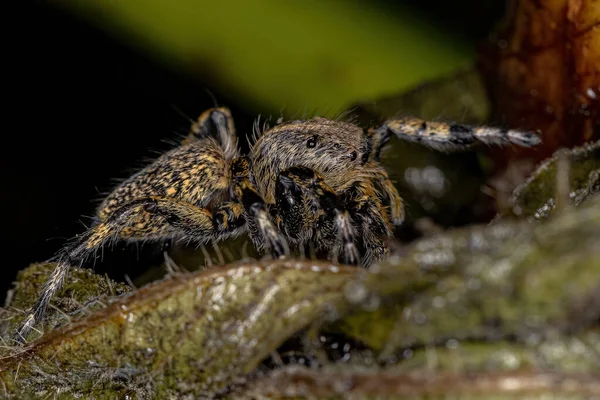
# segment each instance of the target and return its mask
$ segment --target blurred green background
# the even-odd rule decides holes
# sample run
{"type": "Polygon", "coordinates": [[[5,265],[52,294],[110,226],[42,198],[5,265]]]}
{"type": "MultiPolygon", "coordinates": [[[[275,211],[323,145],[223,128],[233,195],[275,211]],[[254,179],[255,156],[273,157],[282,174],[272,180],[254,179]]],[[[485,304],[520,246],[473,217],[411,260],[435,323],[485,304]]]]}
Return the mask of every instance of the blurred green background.
{"type": "Polygon", "coordinates": [[[290,116],[303,109],[330,115],[339,112],[359,99],[370,99],[383,95],[394,94],[415,84],[452,71],[471,58],[472,49],[460,36],[441,29],[415,10],[400,3],[392,10],[383,3],[356,0],[334,1],[305,0],[301,1],[266,0],[210,1],[180,0],[175,3],[156,0],[139,0],[96,2],[84,0],[71,0],[62,2],[92,23],[103,27],[120,38],[147,51],[166,65],[206,79],[221,90],[231,92],[240,103],[253,104],[254,108],[276,112],[282,109],[290,116]]]}
{"type": "MultiPolygon", "coordinates": [[[[224,1],[107,0],[103,1],[75,0],[35,1],[25,0],[12,3],[6,11],[10,23],[3,54],[5,71],[4,154],[0,159],[4,191],[0,206],[4,212],[3,249],[8,258],[3,269],[0,291],[8,288],[17,271],[32,262],[47,259],[88,223],[99,200],[119,181],[166,149],[188,128],[189,122],[181,113],[193,119],[216,101],[232,108],[239,133],[247,135],[257,114],[297,116],[316,114],[335,115],[357,101],[367,101],[394,94],[450,72],[473,59],[476,44],[484,40],[504,13],[504,0],[406,1],[363,0],[331,1],[238,0],[224,1]]],[[[130,251],[107,251],[95,267],[98,272],[107,272],[121,282],[124,272],[134,276],[134,265],[145,257],[135,248],[130,251]]]]}

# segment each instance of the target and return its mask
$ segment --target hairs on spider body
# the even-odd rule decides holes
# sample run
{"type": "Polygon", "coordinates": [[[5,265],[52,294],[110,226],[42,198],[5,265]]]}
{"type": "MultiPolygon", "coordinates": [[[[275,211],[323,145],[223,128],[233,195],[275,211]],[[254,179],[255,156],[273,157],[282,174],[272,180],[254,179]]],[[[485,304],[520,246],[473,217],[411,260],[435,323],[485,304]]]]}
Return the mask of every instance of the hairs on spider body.
{"type": "Polygon", "coordinates": [[[107,243],[115,240],[138,241],[186,240],[200,244],[228,239],[246,233],[258,250],[276,258],[285,257],[292,251],[310,248],[332,261],[368,266],[388,255],[387,239],[392,235],[393,226],[402,223],[404,216],[403,202],[378,159],[381,149],[393,135],[438,149],[447,150],[461,149],[478,143],[536,145],[540,138],[528,132],[427,122],[415,118],[393,119],[377,129],[364,130],[350,123],[319,118],[287,122],[268,129],[256,139],[248,155],[240,156],[232,116],[227,108],[214,108],[203,113],[192,127],[189,135],[181,144],[120,184],[98,207],[95,224],[59,251],[54,260],[57,266],[44,286],[38,300],[16,333],[16,341],[23,342],[33,327],[41,321],[53,296],[61,287],[71,266],[80,266],[107,243]]]}

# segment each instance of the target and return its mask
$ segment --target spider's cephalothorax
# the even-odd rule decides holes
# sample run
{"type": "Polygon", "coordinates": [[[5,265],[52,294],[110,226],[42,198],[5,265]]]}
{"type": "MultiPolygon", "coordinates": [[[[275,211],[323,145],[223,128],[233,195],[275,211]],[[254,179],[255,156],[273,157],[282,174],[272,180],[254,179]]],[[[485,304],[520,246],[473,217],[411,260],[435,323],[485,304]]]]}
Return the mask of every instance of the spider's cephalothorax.
{"type": "Polygon", "coordinates": [[[222,240],[247,233],[257,249],[277,258],[296,252],[311,249],[333,261],[368,266],[388,255],[387,239],[392,233],[393,226],[402,222],[404,215],[402,199],[378,160],[381,149],[392,135],[442,149],[464,148],[475,143],[536,145],[540,138],[528,132],[428,122],[412,118],[392,119],[378,129],[366,131],[350,123],[319,118],[284,123],[267,130],[256,140],[247,156],[240,156],[232,117],[226,108],[214,108],[202,114],[183,143],[119,185],[99,206],[95,223],[58,253],[55,259],[57,266],[43,288],[39,299],[18,330],[17,340],[22,342],[37,322],[41,320],[52,297],[61,286],[71,265],[80,265],[108,242],[116,240],[159,241],[182,239],[197,243],[222,240]]]}

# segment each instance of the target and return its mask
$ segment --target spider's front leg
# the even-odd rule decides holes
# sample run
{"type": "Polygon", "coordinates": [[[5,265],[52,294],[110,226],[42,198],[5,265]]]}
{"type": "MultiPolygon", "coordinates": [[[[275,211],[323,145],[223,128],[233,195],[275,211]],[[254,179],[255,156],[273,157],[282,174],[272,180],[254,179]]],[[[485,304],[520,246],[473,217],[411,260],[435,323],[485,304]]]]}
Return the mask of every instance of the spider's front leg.
{"type": "MultiPolygon", "coordinates": [[[[405,216],[404,203],[394,184],[390,179],[386,171],[382,167],[377,166],[372,168],[373,180],[381,190],[381,193],[388,202],[390,211],[392,224],[397,226],[403,223],[405,216]]],[[[361,189],[356,188],[355,191],[362,192],[361,196],[365,198],[366,192],[372,192],[372,187],[367,186],[361,189]]],[[[380,202],[379,205],[375,205],[375,208],[380,208],[380,202]]]]}
{"type": "Polygon", "coordinates": [[[279,258],[283,256],[289,255],[289,247],[286,239],[281,233],[272,220],[267,204],[259,193],[252,181],[252,169],[250,160],[246,155],[232,160],[230,164],[230,170],[233,182],[233,186],[234,196],[242,206],[244,210],[244,215],[249,234],[251,239],[258,250],[263,250],[266,248],[271,253],[274,258],[279,258]]]}
{"type": "Polygon", "coordinates": [[[451,152],[470,148],[479,144],[505,146],[513,144],[522,147],[532,147],[541,143],[541,139],[536,133],[517,129],[508,129],[486,126],[476,126],[434,121],[427,121],[414,117],[403,117],[388,120],[379,128],[370,133],[376,143],[374,151],[377,159],[381,148],[389,139],[392,134],[405,141],[416,142],[435,150],[451,152]]]}
{"type": "Polygon", "coordinates": [[[387,238],[392,236],[392,228],[391,221],[394,219],[390,217],[387,209],[384,207],[378,194],[370,180],[356,181],[348,190],[344,192],[343,200],[353,219],[361,228],[362,241],[365,248],[365,256],[363,260],[363,266],[368,267],[374,262],[385,259],[389,253],[387,238]]]}
{"type": "Polygon", "coordinates": [[[360,255],[355,244],[355,233],[351,218],[343,204],[333,190],[326,184],[321,176],[311,169],[304,167],[293,167],[281,172],[278,177],[276,188],[277,208],[284,228],[289,236],[295,237],[301,243],[313,238],[322,247],[328,249],[330,257],[336,259],[340,256],[343,263],[351,265],[360,263],[360,255]]]}

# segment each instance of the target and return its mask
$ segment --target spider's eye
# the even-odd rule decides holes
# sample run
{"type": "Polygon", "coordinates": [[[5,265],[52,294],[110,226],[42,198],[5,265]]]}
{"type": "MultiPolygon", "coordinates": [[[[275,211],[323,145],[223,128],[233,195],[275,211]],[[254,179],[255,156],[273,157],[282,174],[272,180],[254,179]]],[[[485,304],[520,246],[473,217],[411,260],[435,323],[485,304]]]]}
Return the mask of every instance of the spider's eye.
{"type": "Polygon", "coordinates": [[[307,140],[306,144],[308,148],[313,148],[315,147],[317,143],[317,138],[319,138],[315,135],[316,136],[313,136],[307,140]]]}
{"type": "Polygon", "coordinates": [[[358,155],[356,151],[352,151],[354,152],[350,153],[350,161],[354,161],[356,160],[358,155]]]}

